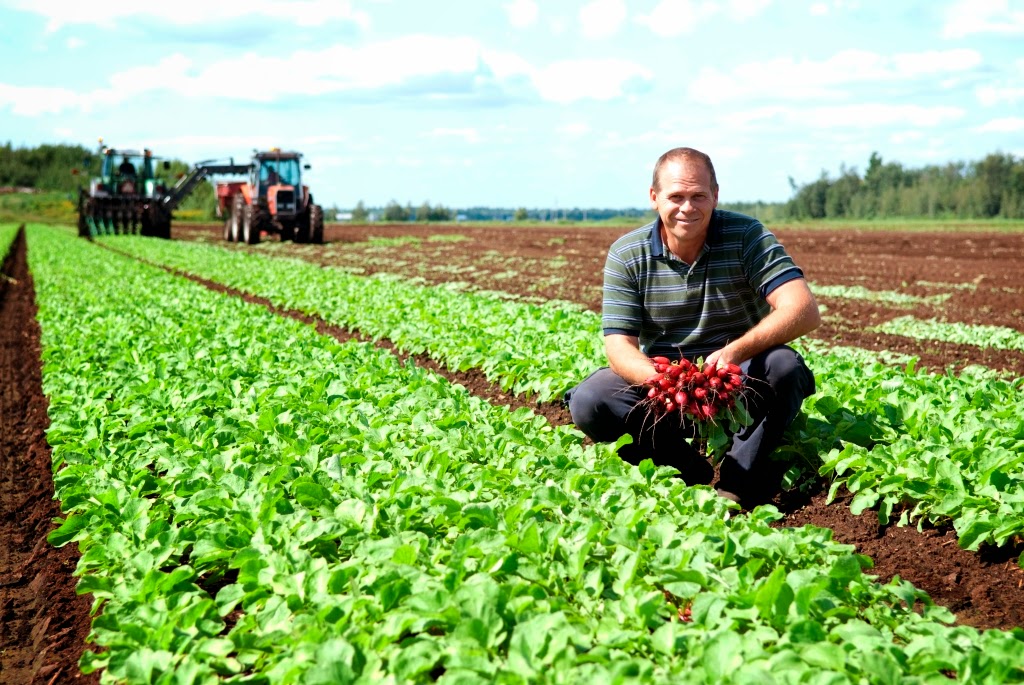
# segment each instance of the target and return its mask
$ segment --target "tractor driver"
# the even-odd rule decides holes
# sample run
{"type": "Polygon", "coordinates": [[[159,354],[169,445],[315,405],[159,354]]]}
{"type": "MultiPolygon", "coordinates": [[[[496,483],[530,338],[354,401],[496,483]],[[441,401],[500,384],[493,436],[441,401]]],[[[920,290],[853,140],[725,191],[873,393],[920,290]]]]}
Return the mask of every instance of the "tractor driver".
{"type": "Polygon", "coordinates": [[[122,161],[119,167],[119,174],[122,176],[130,176],[134,177],[136,174],[136,170],[133,164],[129,160],[126,155],[122,160],[122,161]]]}
{"type": "Polygon", "coordinates": [[[266,165],[267,171],[267,182],[268,186],[276,185],[280,182],[280,178],[278,173],[272,165],[268,164],[266,165]]]}

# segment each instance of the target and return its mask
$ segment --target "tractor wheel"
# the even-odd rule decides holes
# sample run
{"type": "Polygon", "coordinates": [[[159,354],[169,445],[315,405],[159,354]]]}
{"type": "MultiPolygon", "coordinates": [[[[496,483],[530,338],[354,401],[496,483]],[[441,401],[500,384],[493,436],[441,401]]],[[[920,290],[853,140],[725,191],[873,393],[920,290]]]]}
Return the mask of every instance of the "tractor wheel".
{"type": "Polygon", "coordinates": [[[241,228],[241,241],[249,245],[254,245],[260,243],[260,231],[254,209],[252,205],[246,205],[242,211],[241,228]]]}
{"type": "Polygon", "coordinates": [[[145,236],[156,237],[166,239],[170,239],[171,217],[165,214],[156,206],[151,205],[143,207],[139,234],[145,236]]]}
{"type": "Polygon", "coordinates": [[[310,234],[310,242],[314,244],[323,244],[324,219],[322,207],[318,205],[311,205],[310,210],[309,228],[310,234]]]}
{"type": "Polygon", "coordinates": [[[291,231],[292,240],[296,243],[301,244],[308,242],[309,234],[308,214],[306,215],[300,215],[291,231]]]}
{"type": "Polygon", "coordinates": [[[78,233],[79,237],[91,238],[92,234],[91,226],[92,202],[82,193],[79,198],[78,213],[78,233]]]}
{"type": "Polygon", "coordinates": [[[244,197],[240,194],[233,195],[228,217],[225,224],[224,239],[229,242],[237,242],[239,239],[241,217],[244,205],[244,197]]]}

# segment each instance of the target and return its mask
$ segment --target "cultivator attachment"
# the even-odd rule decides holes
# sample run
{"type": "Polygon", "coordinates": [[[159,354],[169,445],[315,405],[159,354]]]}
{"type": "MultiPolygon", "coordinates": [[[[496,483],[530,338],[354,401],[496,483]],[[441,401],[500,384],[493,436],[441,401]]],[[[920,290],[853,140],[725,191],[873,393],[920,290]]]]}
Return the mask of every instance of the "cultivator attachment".
{"type": "Polygon", "coordinates": [[[156,202],[126,197],[91,197],[83,191],[80,195],[78,212],[79,216],[78,230],[80,237],[92,237],[102,235],[131,234],[165,238],[169,238],[171,219],[156,202]]]}

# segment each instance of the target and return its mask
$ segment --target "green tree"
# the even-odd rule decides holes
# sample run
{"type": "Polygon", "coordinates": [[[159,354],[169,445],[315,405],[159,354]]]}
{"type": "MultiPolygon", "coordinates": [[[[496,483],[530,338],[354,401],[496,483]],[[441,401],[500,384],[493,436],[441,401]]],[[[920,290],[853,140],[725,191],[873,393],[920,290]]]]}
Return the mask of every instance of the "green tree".
{"type": "Polygon", "coordinates": [[[528,220],[528,211],[523,207],[519,207],[515,212],[513,217],[514,221],[520,222],[528,220]]]}
{"type": "Polygon", "coordinates": [[[368,212],[363,201],[359,200],[352,211],[352,221],[356,223],[366,223],[368,220],[368,212]]]}
{"type": "Polygon", "coordinates": [[[431,207],[428,201],[424,201],[416,211],[415,216],[415,221],[425,222],[430,221],[431,207]]]}
{"type": "Polygon", "coordinates": [[[394,200],[391,200],[385,205],[383,213],[383,220],[390,222],[404,222],[409,220],[411,212],[403,207],[394,200]]]}

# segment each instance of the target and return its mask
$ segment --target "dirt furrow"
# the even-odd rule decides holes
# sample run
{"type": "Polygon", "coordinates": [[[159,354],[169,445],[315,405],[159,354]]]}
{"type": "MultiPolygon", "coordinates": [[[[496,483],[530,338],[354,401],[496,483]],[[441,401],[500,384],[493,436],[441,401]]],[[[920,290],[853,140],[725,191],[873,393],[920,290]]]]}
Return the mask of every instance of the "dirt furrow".
{"type": "Polygon", "coordinates": [[[40,330],[36,320],[34,285],[28,270],[24,230],[20,232],[4,265],[0,288],[0,682],[13,684],[98,683],[97,674],[81,675],[77,665],[89,631],[89,598],[75,594],[76,578],[72,575],[79,557],[74,544],[56,550],[45,538],[53,528],[52,519],[60,514],[53,490],[51,452],[44,436],[48,423],[46,398],[42,390],[40,355],[40,330]]]}

